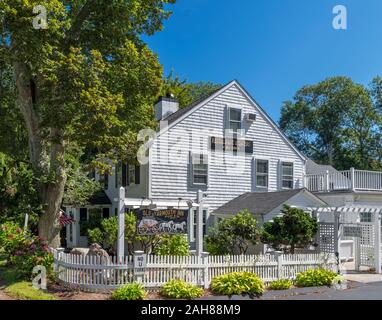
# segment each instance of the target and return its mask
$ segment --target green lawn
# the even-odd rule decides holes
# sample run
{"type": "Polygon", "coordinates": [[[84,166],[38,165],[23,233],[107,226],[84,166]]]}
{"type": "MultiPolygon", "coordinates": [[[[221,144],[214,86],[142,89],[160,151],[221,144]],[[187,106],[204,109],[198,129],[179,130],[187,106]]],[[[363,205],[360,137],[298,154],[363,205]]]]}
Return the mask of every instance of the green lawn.
{"type": "Polygon", "coordinates": [[[34,288],[33,287],[31,282],[17,279],[17,275],[13,269],[9,267],[6,267],[6,261],[3,255],[0,252],[0,278],[1,282],[5,285],[5,292],[10,295],[18,299],[27,300],[56,300],[55,296],[53,295],[34,288]]]}

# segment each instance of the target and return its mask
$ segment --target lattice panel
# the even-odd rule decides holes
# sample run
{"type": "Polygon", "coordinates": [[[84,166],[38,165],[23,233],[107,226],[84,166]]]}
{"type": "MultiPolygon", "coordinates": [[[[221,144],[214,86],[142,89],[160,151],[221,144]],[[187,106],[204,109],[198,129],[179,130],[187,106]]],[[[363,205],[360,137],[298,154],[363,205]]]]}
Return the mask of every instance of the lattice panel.
{"type": "Polygon", "coordinates": [[[320,222],[319,225],[318,240],[319,248],[320,252],[329,253],[334,253],[335,248],[334,243],[334,224],[332,223],[328,223],[320,222]]]}
{"type": "Polygon", "coordinates": [[[358,241],[361,243],[359,244],[360,250],[360,264],[363,266],[374,267],[374,225],[371,223],[363,223],[361,224],[362,228],[362,236],[358,241]]]}

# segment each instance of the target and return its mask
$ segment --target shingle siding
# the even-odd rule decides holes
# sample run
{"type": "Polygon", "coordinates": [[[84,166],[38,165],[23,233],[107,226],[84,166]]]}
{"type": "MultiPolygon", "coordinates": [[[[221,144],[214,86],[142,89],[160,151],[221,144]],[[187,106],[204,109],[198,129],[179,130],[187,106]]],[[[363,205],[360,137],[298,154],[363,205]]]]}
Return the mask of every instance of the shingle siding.
{"type": "Polygon", "coordinates": [[[304,161],[267,120],[262,115],[259,111],[243,93],[237,85],[233,85],[200,108],[196,108],[190,115],[169,128],[168,133],[161,134],[154,144],[151,150],[152,155],[151,164],[151,199],[196,199],[197,188],[191,188],[189,182],[189,152],[194,148],[198,148],[201,142],[207,151],[210,136],[224,137],[226,104],[241,107],[244,113],[256,113],[256,120],[250,127],[246,122],[246,140],[254,141],[254,154],[235,156],[231,153],[219,151],[212,152],[208,150],[209,158],[209,183],[206,191],[208,195],[206,202],[211,211],[238,196],[246,192],[256,191],[253,184],[253,157],[269,159],[269,191],[275,191],[279,189],[279,159],[286,159],[294,161],[294,184],[297,189],[302,187],[304,161]],[[173,148],[169,153],[171,161],[177,160],[176,163],[159,162],[156,156],[160,146],[167,144],[173,148]],[[175,147],[178,143],[181,147],[181,153],[176,152],[175,147]],[[193,129],[193,140],[189,142],[189,137],[193,129]],[[204,135],[203,129],[212,131],[204,135]],[[244,169],[237,164],[244,164],[244,169]]]}

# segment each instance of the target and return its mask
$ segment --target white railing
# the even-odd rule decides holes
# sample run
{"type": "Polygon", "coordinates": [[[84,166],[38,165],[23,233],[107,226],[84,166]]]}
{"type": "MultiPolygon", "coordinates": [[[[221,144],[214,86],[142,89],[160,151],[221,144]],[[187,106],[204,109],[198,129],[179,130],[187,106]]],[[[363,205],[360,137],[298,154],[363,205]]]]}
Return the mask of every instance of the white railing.
{"type": "Polygon", "coordinates": [[[208,288],[212,279],[217,276],[236,271],[246,271],[255,273],[267,283],[282,278],[295,279],[297,273],[320,267],[332,270],[336,270],[336,260],[334,255],[321,253],[285,255],[286,254],[227,256],[188,256],[184,257],[170,256],[158,256],[146,255],[147,263],[143,274],[135,275],[133,256],[125,257],[121,262],[114,258],[107,259],[103,258],[67,254],[53,250],[55,271],[60,282],[73,288],[89,290],[109,290],[134,281],[141,281],[147,289],[159,288],[172,279],[181,279],[202,287],[208,288]]]}
{"type": "Polygon", "coordinates": [[[356,170],[352,168],[352,169],[346,171],[330,172],[319,174],[309,174],[305,176],[305,187],[312,192],[326,192],[346,190],[361,191],[382,191],[382,172],[360,170],[356,170]]]}

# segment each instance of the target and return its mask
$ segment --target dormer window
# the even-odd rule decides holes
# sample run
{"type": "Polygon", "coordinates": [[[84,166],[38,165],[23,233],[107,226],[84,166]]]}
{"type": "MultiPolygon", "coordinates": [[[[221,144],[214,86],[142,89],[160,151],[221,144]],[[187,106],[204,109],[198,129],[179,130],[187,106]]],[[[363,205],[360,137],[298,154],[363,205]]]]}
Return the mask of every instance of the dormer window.
{"type": "Polygon", "coordinates": [[[234,132],[238,132],[242,127],[242,110],[238,108],[229,107],[228,109],[228,113],[229,129],[233,131],[234,132]]]}

